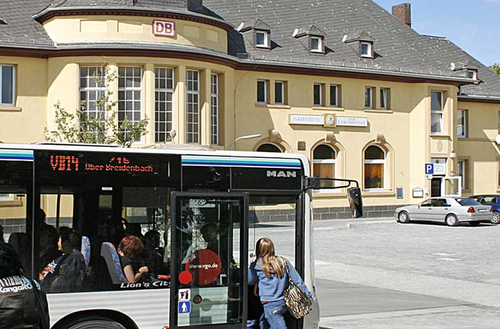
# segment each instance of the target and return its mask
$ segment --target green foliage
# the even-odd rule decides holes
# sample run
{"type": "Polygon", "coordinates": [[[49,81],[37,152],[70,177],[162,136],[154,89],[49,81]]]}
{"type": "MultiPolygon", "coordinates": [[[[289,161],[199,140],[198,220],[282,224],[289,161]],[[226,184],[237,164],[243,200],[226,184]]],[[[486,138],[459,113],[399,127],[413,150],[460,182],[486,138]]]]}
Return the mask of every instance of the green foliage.
{"type": "Polygon", "coordinates": [[[110,87],[117,78],[117,74],[113,71],[105,64],[91,77],[97,86],[106,86],[106,92],[98,94],[95,104],[96,109],[95,113],[90,114],[86,109],[87,105],[85,100],[81,102],[80,107],[73,113],[68,112],[60,103],[59,101],[54,105],[56,130],[50,132],[46,126],[44,130],[46,140],[50,142],[61,142],[95,144],[114,144],[126,147],[130,147],[134,141],[140,140],[141,137],[147,134],[148,117],[138,122],[134,123],[126,115],[122,123],[118,123],[117,101],[114,101],[112,97],[113,93],[110,87]]]}
{"type": "Polygon", "coordinates": [[[490,66],[488,67],[497,74],[500,75],[500,64],[494,64],[490,66]]]}

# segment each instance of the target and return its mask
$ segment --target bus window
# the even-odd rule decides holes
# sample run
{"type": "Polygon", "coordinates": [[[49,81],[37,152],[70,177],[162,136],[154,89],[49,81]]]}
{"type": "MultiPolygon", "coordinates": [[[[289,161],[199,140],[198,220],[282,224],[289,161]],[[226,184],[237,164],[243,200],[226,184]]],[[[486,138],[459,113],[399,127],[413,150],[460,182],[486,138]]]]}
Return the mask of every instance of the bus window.
{"type": "Polygon", "coordinates": [[[31,273],[31,239],[29,239],[31,210],[29,205],[31,201],[29,194],[32,189],[32,162],[20,162],[0,161],[0,240],[11,244],[19,253],[26,273],[31,273]]]}
{"type": "Polygon", "coordinates": [[[72,185],[70,180],[67,186],[41,186],[39,213],[45,214],[45,218],[40,221],[38,252],[38,260],[39,277],[44,288],[50,293],[155,288],[168,287],[170,253],[166,252],[168,231],[168,201],[169,189],[151,187],[94,186],[100,182],[92,182],[87,185],[72,185]],[[131,281],[127,274],[126,266],[130,266],[135,276],[141,268],[148,268],[140,277],[131,281]],[[124,243],[128,241],[136,241],[132,245],[124,243]],[[71,273],[70,277],[65,273],[71,273]]]}

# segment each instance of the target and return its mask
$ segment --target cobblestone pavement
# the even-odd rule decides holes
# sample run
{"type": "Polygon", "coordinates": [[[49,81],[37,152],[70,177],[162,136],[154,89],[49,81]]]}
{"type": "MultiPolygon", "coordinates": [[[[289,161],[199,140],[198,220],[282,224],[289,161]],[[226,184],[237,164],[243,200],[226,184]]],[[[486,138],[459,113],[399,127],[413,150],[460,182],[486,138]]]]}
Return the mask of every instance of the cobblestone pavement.
{"type": "Polygon", "coordinates": [[[500,255],[499,251],[500,226],[482,225],[478,227],[471,227],[466,224],[451,228],[444,225],[423,223],[399,224],[388,218],[371,220],[317,221],[314,238],[316,263],[316,287],[320,301],[322,318],[321,324],[324,328],[347,329],[355,328],[388,329],[396,328],[475,329],[500,329],[500,255]]]}

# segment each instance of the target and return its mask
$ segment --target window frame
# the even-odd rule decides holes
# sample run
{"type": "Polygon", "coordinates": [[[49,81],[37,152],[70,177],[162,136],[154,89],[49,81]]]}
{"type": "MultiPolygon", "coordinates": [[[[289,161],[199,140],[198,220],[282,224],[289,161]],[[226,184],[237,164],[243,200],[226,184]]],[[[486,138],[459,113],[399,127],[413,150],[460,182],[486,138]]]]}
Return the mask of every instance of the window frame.
{"type": "Polygon", "coordinates": [[[365,88],[365,95],[364,108],[367,109],[374,109],[375,103],[375,87],[371,87],[367,86],[365,88]],[[367,97],[368,93],[370,96],[370,104],[367,104],[367,97]]]}
{"type": "Polygon", "coordinates": [[[159,139],[160,134],[165,134],[165,142],[170,135],[170,131],[174,128],[174,119],[175,97],[175,69],[172,67],[155,67],[155,126],[154,124],[155,132],[154,131],[155,138],[155,142],[164,142],[159,139]],[[165,75],[169,71],[171,71],[172,88],[168,88],[168,75],[166,75],[165,80],[165,88],[158,87],[158,82],[162,79],[158,77],[159,70],[165,70],[165,75]],[[156,96],[160,93],[165,93],[165,101],[163,101],[165,104],[165,120],[160,122],[158,118],[161,113],[158,108],[159,105],[162,101],[156,96]],[[161,123],[165,123],[165,132],[159,132],[159,128],[158,128],[161,123]],[[169,124],[168,116],[169,112],[168,107],[169,102],[171,105],[171,120],[169,124]],[[171,93],[172,97],[170,102],[167,99],[168,93],[171,93]],[[171,129],[168,129],[169,125],[171,129]]]}
{"type": "Polygon", "coordinates": [[[457,162],[457,170],[459,175],[462,179],[461,181],[462,186],[460,187],[464,190],[469,190],[468,177],[468,172],[469,160],[467,159],[459,159],[457,162]]]}
{"type": "Polygon", "coordinates": [[[268,82],[269,84],[268,80],[262,79],[258,79],[257,82],[257,104],[268,104],[268,82]],[[263,87],[264,95],[263,93],[264,98],[263,100],[259,100],[259,83],[263,83],[264,89],[263,87]]]}
{"type": "Polygon", "coordinates": [[[324,94],[325,94],[324,90],[325,84],[323,83],[314,83],[313,88],[313,106],[316,107],[324,107],[324,94]],[[316,103],[316,87],[319,87],[319,103],[316,103]]]}
{"type": "Polygon", "coordinates": [[[387,183],[387,152],[382,146],[375,144],[367,146],[363,153],[363,190],[369,192],[383,191],[387,191],[389,189],[386,187],[387,183]],[[378,188],[367,188],[365,180],[366,174],[366,164],[380,164],[384,167],[382,167],[383,178],[381,179],[382,187],[378,188]],[[371,147],[376,147],[380,149],[383,153],[384,159],[366,159],[366,151],[371,147]]]}
{"type": "Polygon", "coordinates": [[[362,58],[373,58],[373,44],[370,42],[365,41],[361,41],[360,44],[360,54],[362,58]],[[363,53],[363,46],[366,45],[367,47],[367,53],[363,53]]]}
{"type": "Polygon", "coordinates": [[[220,84],[220,75],[216,73],[211,73],[211,145],[219,145],[220,141],[220,121],[219,123],[220,115],[220,96],[219,92],[220,84]]]}
{"type": "Polygon", "coordinates": [[[268,31],[264,30],[260,30],[256,29],[254,33],[255,37],[255,46],[258,48],[270,48],[270,42],[269,37],[270,33],[268,31]],[[264,36],[264,43],[258,43],[258,35],[261,34],[264,36]]]}
{"type": "Polygon", "coordinates": [[[278,105],[286,105],[286,95],[285,97],[286,91],[286,81],[280,80],[276,80],[274,85],[275,87],[275,96],[274,103],[278,105]],[[281,102],[278,102],[276,96],[278,95],[277,91],[278,91],[277,87],[280,83],[281,87],[281,102]]]}
{"type": "MultiPolygon", "coordinates": [[[[136,101],[135,96],[135,92],[139,91],[140,98],[139,121],[137,121],[133,118],[128,118],[132,123],[136,123],[141,121],[143,117],[143,113],[145,104],[144,99],[144,70],[143,66],[137,65],[136,66],[132,65],[130,66],[126,65],[124,66],[118,66],[118,123],[120,126],[123,121],[119,120],[120,112],[120,102],[125,102],[125,109],[124,111],[126,116],[127,109],[126,111],[126,102],[129,101],[127,98],[120,100],[120,92],[124,92],[126,97],[127,92],[127,91],[131,91],[133,96],[131,100],[134,104],[136,101]],[[135,67],[140,69],[140,87],[126,87],[126,82],[124,87],[120,87],[120,75],[119,73],[121,68],[125,69],[130,68],[135,71],[135,67]]],[[[132,113],[135,114],[136,110],[135,109],[135,104],[133,105],[132,113]]],[[[140,139],[135,141],[136,142],[140,142],[140,139]]],[[[125,82],[127,75],[125,75],[125,82]]],[[[132,75],[135,77],[135,74],[132,75]]]]}
{"type": "MultiPolygon", "coordinates": [[[[106,71],[105,67],[101,66],[85,65],[79,65],[79,105],[81,109],[81,104],[85,99],[86,103],[85,112],[90,119],[91,115],[89,108],[89,92],[96,92],[96,100],[100,97],[99,94],[100,92],[104,92],[105,97],[107,93],[107,88],[106,81],[107,77],[106,76],[106,71]],[[89,68],[94,68],[98,70],[102,70],[102,77],[104,80],[104,85],[100,86],[96,85],[95,87],[89,87],[89,82],[93,77],[89,75],[89,68]],[[87,86],[82,88],[82,78],[85,78],[87,81],[87,86]],[[87,69],[86,75],[82,77],[82,69],[87,69]],[[87,97],[84,99],[82,99],[82,95],[83,91],[87,97]]],[[[104,117],[100,120],[106,120],[106,112],[105,108],[103,113],[104,117]]],[[[96,103],[96,109],[93,113],[99,114],[96,103]]],[[[106,107],[106,105],[103,106],[106,107]]]]}
{"type": "Polygon", "coordinates": [[[390,110],[391,108],[390,103],[391,105],[390,98],[391,92],[390,88],[385,87],[381,87],[383,88],[380,88],[380,109],[386,110],[390,110]],[[385,104],[383,104],[383,99],[385,102],[385,104]]]}
{"type": "Polygon", "coordinates": [[[310,52],[313,53],[322,54],[325,52],[324,39],[323,37],[319,36],[310,36],[309,40],[309,44],[310,52]],[[318,46],[317,48],[313,48],[313,40],[317,40],[318,42],[318,46]]]}
{"type": "Polygon", "coordinates": [[[457,138],[462,138],[460,139],[468,138],[468,110],[466,109],[459,109],[457,112],[457,138]],[[461,134],[459,134],[459,130],[458,130],[461,125],[463,133],[461,134]],[[459,114],[462,113],[462,122],[460,125],[460,118],[459,114]]]}
{"type": "Polygon", "coordinates": [[[330,93],[329,106],[332,107],[337,107],[335,108],[341,107],[341,85],[335,84],[330,84],[330,93]],[[335,105],[332,101],[332,95],[334,94],[335,96],[335,101],[336,99],[335,105]],[[335,92],[336,93],[332,93],[332,89],[335,88],[335,92]]]}
{"type": "MultiPolygon", "coordinates": [[[[314,166],[316,164],[329,164],[333,165],[333,178],[337,178],[337,172],[338,168],[337,163],[338,154],[338,150],[331,146],[332,145],[324,144],[325,143],[317,145],[317,146],[312,149],[312,160],[313,158],[312,165],[312,176],[315,177],[314,166]],[[324,146],[329,148],[333,151],[334,157],[335,155],[334,159],[315,159],[314,154],[317,148],[322,147],[320,146],[324,146]]],[[[319,188],[314,190],[315,193],[332,193],[332,189],[323,189],[319,188]]]]}
{"type": "Polygon", "coordinates": [[[0,106],[5,107],[15,107],[16,103],[17,87],[17,69],[16,65],[6,64],[0,64],[0,106]],[[11,67],[12,69],[12,80],[11,93],[12,103],[7,103],[3,102],[3,72],[2,72],[4,67],[11,67]]]}
{"type": "Polygon", "coordinates": [[[444,110],[445,106],[444,102],[445,98],[445,93],[442,91],[431,91],[431,122],[430,120],[431,128],[431,134],[436,135],[440,135],[444,134],[444,110]],[[432,95],[437,93],[441,94],[440,95],[441,103],[441,109],[439,110],[434,110],[433,105],[433,97],[432,95]],[[432,120],[433,115],[440,115],[439,125],[440,129],[440,131],[433,131],[433,127],[432,120]]]}
{"type": "Polygon", "coordinates": [[[478,81],[478,71],[473,69],[467,69],[467,78],[478,81]],[[472,73],[472,77],[470,76],[472,73]]]}
{"type": "Polygon", "coordinates": [[[201,72],[198,70],[187,69],[186,72],[186,109],[185,113],[186,125],[186,143],[191,144],[199,144],[201,135],[200,119],[201,102],[200,98],[201,94],[200,81],[201,83],[201,72]],[[189,125],[197,125],[196,131],[189,132],[189,125]],[[197,79],[190,79],[189,77],[189,73],[196,73],[197,79]],[[197,98],[197,102],[189,102],[189,95],[194,95],[193,99],[197,98]],[[189,115],[197,115],[197,120],[189,121],[189,115]],[[190,90],[190,80],[193,85],[193,87],[196,82],[197,89],[190,90]],[[189,106],[191,105],[195,106],[193,108],[194,112],[190,113],[189,106]]]}

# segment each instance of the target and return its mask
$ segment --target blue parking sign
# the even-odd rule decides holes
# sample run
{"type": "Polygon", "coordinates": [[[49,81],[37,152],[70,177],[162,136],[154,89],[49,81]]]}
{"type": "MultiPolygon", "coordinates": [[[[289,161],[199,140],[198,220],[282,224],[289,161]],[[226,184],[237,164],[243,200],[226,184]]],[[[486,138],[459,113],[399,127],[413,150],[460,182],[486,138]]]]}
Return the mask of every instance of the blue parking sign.
{"type": "Polygon", "coordinates": [[[179,302],[178,307],[178,313],[181,314],[187,314],[191,313],[191,302],[187,301],[185,302],[179,302]]]}
{"type": "Polygon", "coordinates": [[[434,164],[432,163],[426,163],[425,166],[425,174],[428,175],[433,175],[434,173],[434,164]]]}

